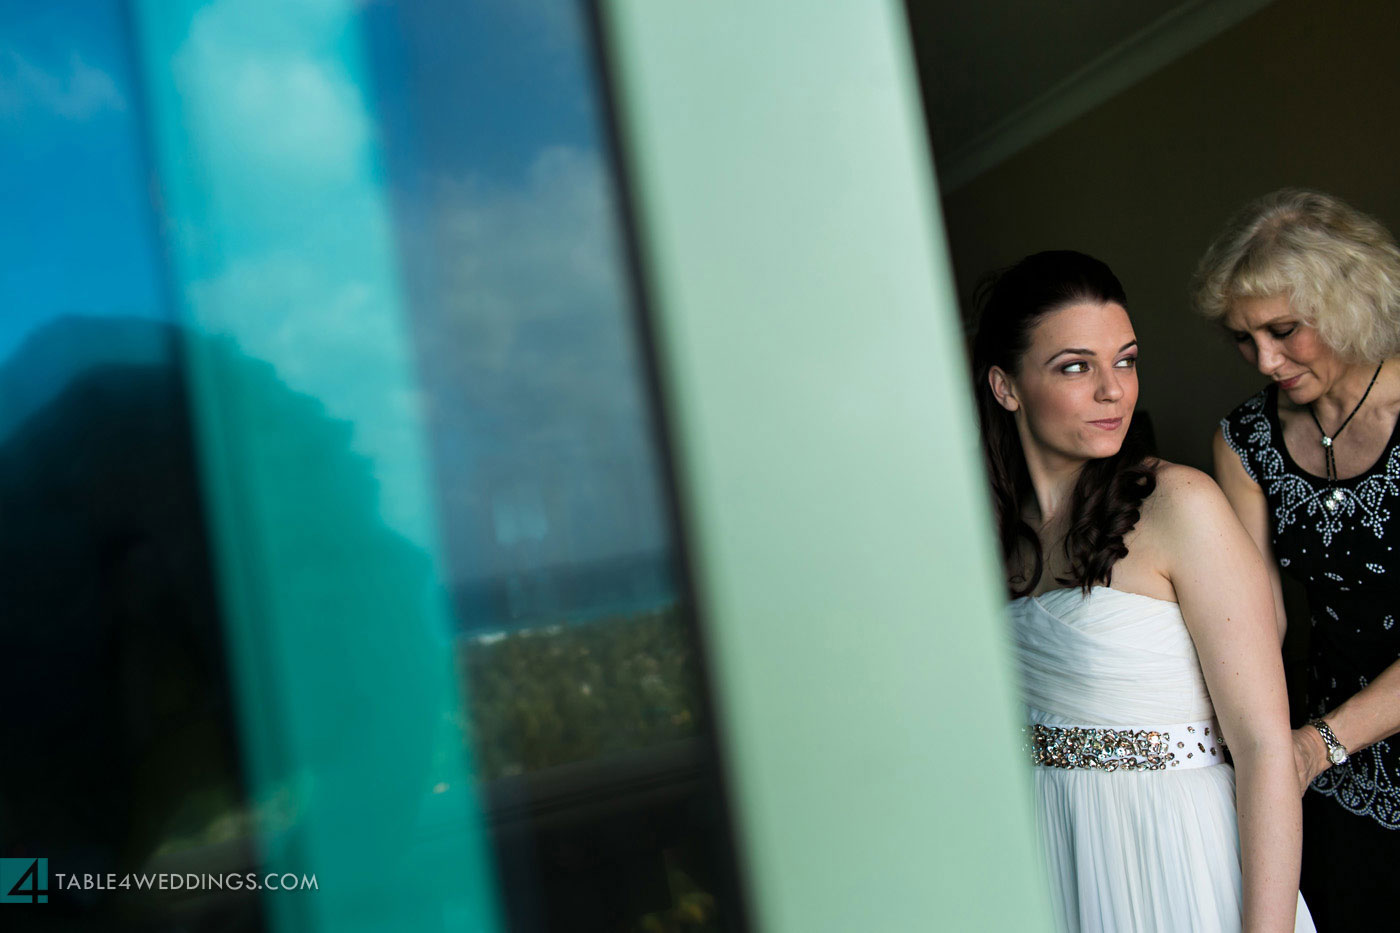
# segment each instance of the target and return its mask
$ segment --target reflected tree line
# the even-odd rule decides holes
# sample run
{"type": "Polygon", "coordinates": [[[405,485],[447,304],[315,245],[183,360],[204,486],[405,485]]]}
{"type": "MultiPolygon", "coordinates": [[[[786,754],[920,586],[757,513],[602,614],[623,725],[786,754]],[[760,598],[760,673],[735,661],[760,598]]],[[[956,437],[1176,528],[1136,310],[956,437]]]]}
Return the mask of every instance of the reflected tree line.
{"type": "Polygon", "coordinates": [[[458,650],[459,663],[470,692],[468,707],[480,777],[489,780],[697,736],[701,714],[694,652],[675,605],[628,617],[525,630],[488,639],[464,639],[458,650]]]}

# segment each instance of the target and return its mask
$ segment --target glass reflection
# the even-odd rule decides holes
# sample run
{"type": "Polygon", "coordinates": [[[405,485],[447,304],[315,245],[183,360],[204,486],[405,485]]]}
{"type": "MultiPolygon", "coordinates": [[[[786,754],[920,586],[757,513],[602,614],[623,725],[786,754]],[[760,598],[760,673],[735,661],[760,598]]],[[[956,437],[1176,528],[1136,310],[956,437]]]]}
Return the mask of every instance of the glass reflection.
{"type": "Polygon", "coordinates": [[[5,710],[4,764],[0,768],[0,857],[49,859],[48,904],[0,909],[31,913],[9,918],[31,929],[144,930],[263,929],[260,899],[221,892],[144,892],[120,881],[139,875],[256,871],[253,817],[247,803],[179,353],[180,341],[164,296],[129,46],[119,3],[63,1],[0,6],[0,242],[0,567],[0,709],[5,710]]]}
{"type": "Polygon", "coordinates": [[[496,777],[695,735],[699,706],[689,642],[681,632],[670,530],[633,323],[615,196],[580,9],[573,3],[457,3],[378,4],[364,13],[386,132],[385,143],[441,506],[455,606],[467,649],[475,721],[487,776],[496,777]]]}
{"type": "MultiPolygon", "coordinates": [[[[0,217],[0,359],[16,356],[27,337],[46,323],[65,317],[113,317],[170,320],[163,297],[131,76],[132,70],[118,3],[58,0],[44,4],[0,4],[0,193],[5,210],[0,217]]],[[[76,369],[112,360],[147,363],[166,358],[169,352],[142,327],[113,327],[109,344],[78,340],[37,350],[58,356],[22,375],[10,374],[0,393],[0,432],[10,429],[29,411],[51,398],[76,369]]]]}
{"type": "MultiPolygon", "coordinates": [[[[641,356],[591,45],[580,6],[569,0],[269,4],[261,18],[230,2],[135,3],[148,86],[136,82],[126,3],[61,1],[42,5],[0,4],[0,240],[7,262],[0,276],[0,606],[0,709],[38,709],[9,728],[0,784],[0,856],[44,854],[67,871],[252,871],[273,852],[308,857],[296,828],[318,800],[323,826],[356,840],[378,831],[381,855],[417,846],[394,870],[456,872],[471,796],[456,777],[473,760],[483,784],[508,922],[513,929],[701,930],[738,928],[733,868],[641,356]],[[199,369],[261,427],[262,466],[243,487],[258,515],[288,516],[272,557],[301,599],[359,608],[355,613],[220,613],[215,575],[204,511],[216,482],[200,474],[195,439],[212,418],[185,383],[199,369]],[[408,615],[397,594],[437,592],[428,543],[440,527],[465,707],[429,728],[410,711],[437,708],[424,669],[427,631],[387,636],[408,615]],[[290,656],[323,659],[291,677],[306,692],[267,697],[245,688],[236,716],[225,645],[296,646],[290,656]],[[383,155],[398,255],[329,267],[384,232],[377,176],[360,170],[383,155]],[[416,439],[416,411],[428,420],[435,491],[396,453],[416,439]],[[349,60],[355,39],[372,61],[373,88],[356,71],[297,67],[349,60]],[[286,764],[344,752],[342,783],[286,764]],[[273,759],[247,744],[260,705],[287,719],[261,736],[273,759]],[[336,540],[345,553],[298,561],[297,537],[336,540]],[[353,748],[374,728],[414,755],[353,748]],[[414,358],[396,354],[398,305],[407,306],[414,358]],[[200,332],[183,331],[163,290],[173,284],[200,332]],[[279,16],[328,46],[301,50],[294,32],[263,28],[279,16]],[[305,564],[364,570],[349,584],[327,572],[309,583],[305,564]],[[147,164],[144,143],[165,154],[165,177],[147,164]],[[190,265],[174,275],[163,265],[161,245],[190,265]],[[351,37],[319,30],[324,22],[359,24],[351,37]],[[343,729],[291,728],[324,721],[338,710],[343,729]],[[357,806],[365,815],[352,827],[332,818],[357,806]],[[373,801],[351,793],[366,782],[384,792],[373,801]],[[457,760],[467,731],[474,753],[457,760]]],[[[329,909],[331,895],[290,906],[222,893],[157,899],[109,892],[63,898],[52,913],[56,927],[147,930],[285,927],[329,909]]],[[[419,905],[447,928],[467,922],[446,902],[419,905]]],[[[398,876],[347,847],[344,857],[385,882],[398,876]]],[[[475,889],[454,874],[459,901],[475,889]]]]}
{"type": "Polygon", "coordinates": [[[571,0],[451,2],[372,4],[363,14],[425,407],[474,740],[513,929],[728,929],[737,926],[732,867],[708,734],[696,649],[689,630],[663,472],[639,346],[616,187],[584,5],[571,0]]]}

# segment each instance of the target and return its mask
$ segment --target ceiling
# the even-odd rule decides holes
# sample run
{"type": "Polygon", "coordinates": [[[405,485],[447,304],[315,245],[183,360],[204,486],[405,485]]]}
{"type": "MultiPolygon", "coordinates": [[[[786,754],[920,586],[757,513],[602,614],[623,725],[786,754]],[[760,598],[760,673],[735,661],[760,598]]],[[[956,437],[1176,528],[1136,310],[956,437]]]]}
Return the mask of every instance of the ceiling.
{"type": "Polygon", "coordinates": [[[1029,126],[1035,123],[1041,135],[1064,123],[1267,4],[1267,0],[935,0],[906,0],[935,155],[946,190],[951,180],[959,185],[1039,137],[1029,126]]]}

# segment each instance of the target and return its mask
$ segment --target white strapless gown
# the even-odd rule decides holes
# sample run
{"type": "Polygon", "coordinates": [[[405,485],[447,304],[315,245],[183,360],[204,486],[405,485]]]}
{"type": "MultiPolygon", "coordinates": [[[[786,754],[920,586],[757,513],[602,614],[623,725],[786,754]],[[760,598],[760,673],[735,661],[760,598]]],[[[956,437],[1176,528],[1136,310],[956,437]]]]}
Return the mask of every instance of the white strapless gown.
{"type": "MultiPolygon", "coordinates": [[[[1143,772],[1034,767],[1038,835],[1061,933],[1212,933],[1241,930],[1241,876],[1233,768],[1214,757],[1206,768],[1193,756],[1191,768],[1143,772]]],[[[1010,602],[1027,721],[1052,726],[1156,727],[1212,720],[1215,716],[1192,640],[1176,603],[1097,586],[1085,597],[1079,589],[1062,589],[1010,602]]],[[[1300,896],[1295,931],[1316,930],[1300,896]]]]}

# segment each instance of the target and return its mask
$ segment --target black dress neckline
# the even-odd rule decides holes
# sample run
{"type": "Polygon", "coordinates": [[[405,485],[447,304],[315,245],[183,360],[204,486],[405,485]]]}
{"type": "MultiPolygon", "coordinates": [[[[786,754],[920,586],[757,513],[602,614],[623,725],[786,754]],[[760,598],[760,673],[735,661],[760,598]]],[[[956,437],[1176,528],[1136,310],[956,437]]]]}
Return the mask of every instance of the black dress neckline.
{"type": "Polygon", "coordinates": [[[1325,476],[1313,473],[1301,467],[1293,457],[1288,447],[1283,425],[1278,413],[1278,385],[1274,383],[1266,387],[1265,413],[1278,439],[1277,448],[1289,469],[1307,479],[1318,483],[1338,485],[1350,484],[1366,479],[1384,468],[1393,448],[1400,440],[1400,417],[1397,418],[1387,441],[1377,458],[1366,470],[1351,477],[1330,480],[1325,476]]]}

